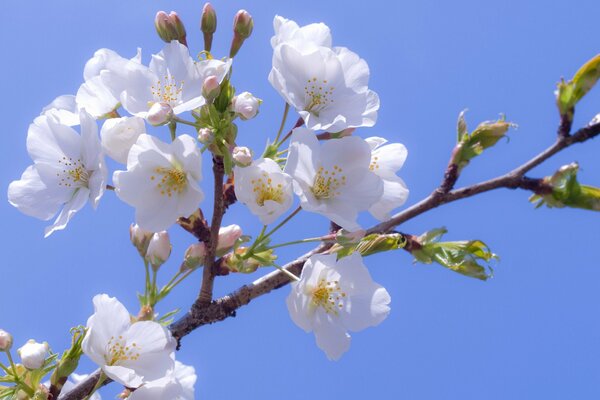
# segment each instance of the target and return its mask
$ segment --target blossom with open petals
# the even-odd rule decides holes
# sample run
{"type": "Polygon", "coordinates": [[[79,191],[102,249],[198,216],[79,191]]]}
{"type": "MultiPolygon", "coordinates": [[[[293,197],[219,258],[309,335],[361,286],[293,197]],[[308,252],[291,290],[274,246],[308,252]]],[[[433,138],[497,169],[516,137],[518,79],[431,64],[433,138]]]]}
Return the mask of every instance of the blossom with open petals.
{"type": "Polygon", "coordinates": [[[131,317],[126,308],[116,299],[104,294],[93,297],[95,312],[87,321],[86,335],[82,343],[82,351],[102,368],[103,372],[112,379],[128,387],[136,388],[144,383],[164,377],[174,368],[173,355],[176,343],[167,329],[159,323],[152,321],[142,321],[131,323],[131,317]]]}
{"type": "Polygon", "coordinates": [[[329,359],[337,360],[349,349],[350,343],[349,331],[359,331],[371,326],[376,326],[386,318],[390,311],[389,304],[391,300],[387,290],[373,281],[358,252],[336,261],[336,255],[313,255],[304,265],[299,281],[292,283],[291,292],[287,299],[287,305],[292,319],[296,324],[307,332],[314,332],[318,347],[324,351],[329,359]]]}
{"type": "Polygon", "coordinates": [[[309,44],[331,48],[332,44],[332,40],[329,27],[323,23],[314,23],[300,27],[296,22],[277,15],[274,17],[273,24],[275,34],[271,39],[271,44],[274,50],[279,44],[293,42],[303,46],[309,44]]]}
{"type": "Polygon", "coordinates": [[[275,48],[273,56],[273,65],[268,79],[288,104],[295,108],[303,119],[307,127],[314,130],[327,130],[331,132],[337,132],[354,127],[369,127],[375,124],[379,107],[379,98],[375,92],[368,89],[369,71],[367,63],[356,54],[343,47],[331,48],[319,46],[298,46],[292,42],[284,42],[275,48]]]}
{"type": "Polygon", "coordinates": [[[70,126],[59,123],[57,119],[50,114],[40,116],[30,125],[27,138],[27,149],[34,163],[25,170],[20,180],[11,182],[8,189],[8,201],[25,214],[44,220],[49,220],[61,209],[54,223],[45,230],[46,237],[57,230],[64,229],[73,215],[83,207],[88,200],[96,207],[105,190],[107,174],[95,120],[84,111],[79,114],[81,122],[81,136],[70,126]]]}
{"type": "Polygon", "coordinates": [[[300,205],[304,210],[318,213],[324,215],[345,229],[351,231],[359,230],[360,226],[357,222],[358,212],[367,210],[382,197],[383,185],[382,180],[369,169],[371,158],[371,151],[369,145],[361,138],[352,136],[329,140],[320,144],[313,132],[305,128],[296,128],[292,134],[287,161],[284,171],[294,178],[294,190],[300,199],[300,205]]]}
{"type": "Polygon", "coordinates": [[[194,400],[194,386],[197,379],[194,367],[185,365],[175,360],[175,366],[173,371],[163,378],[146,383],[132,393],[127,400],[162,400],[166,399],[173,400],[194,400]]]}
{"type": "Polygon", "coordinates": [[[153,56],[148,67],[135,62],[130,62],[119,70],[111,70],[102,73],[103,80],[109,84],[125,81],[125,88],[120,97],[122,105],[129,113],[143,118],[147,117],[149,109],[156,103],[162,103],[171,107],[175,115],[201,107],[206,101],[202,94],[202,86],[206,78],[214,75],[220,83],[228,73],[231,64],[230,60],[224,61],[213,59],[196,61],[190,56],[188,48],[177,41],[166,44],[162,51],[153,56]]]}
{"type": "Polygon", "coordinates": [[[247,206],[254,215],[258,216],[263,224],[267,225],[273,222],[290,208],[293,202],[292,179],[290,176],[282,171],[280,166],[273,160],[269,158],[262,158],[252,162],[252,164],[246,167],[235,167],[235,189],[236,197],[239,201],[247,206]]]}
{"type": "Polygon", "coordinates": [[[404,204],[408,197],[409,191],[403,180],[396,175],[405,162],[408,153],[406,147],[400,143],[394,143],[388,144],[386,139],[379,137],[371,137],[364,140],[370,145],[372,151],[370,169],[383,180],[383,192],[381,198],[369,208],[369,212],[376,218],[383,221],[390,219],[390,211],[404,204]]]}
{"type": "Polygon", "coordinates": [[[171,143],[165,143],[154,137],[143,133],[131,148],[128,155],[126,171],[116,171],[113,175],[113,180],[117,196],[136,209],[136,223],[143,229],[154,232],[163,231],[176,222],[177,218],[183,216],[187,217],[196,210],[204,195],[198,183],[202,177],[201,170],[201,154],[196,145],[195,139],[188,135],[180,135],[171,143]]]}

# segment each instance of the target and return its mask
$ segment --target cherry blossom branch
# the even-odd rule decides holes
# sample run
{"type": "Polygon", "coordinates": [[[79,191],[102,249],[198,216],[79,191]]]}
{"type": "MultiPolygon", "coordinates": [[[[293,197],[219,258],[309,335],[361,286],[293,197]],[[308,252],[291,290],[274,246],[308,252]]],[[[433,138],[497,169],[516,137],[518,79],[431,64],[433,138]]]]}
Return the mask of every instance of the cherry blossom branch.
{"type": "Polygon", "coordinates": [[[203,274],[201,290],[199,295],[191,309],[202,309],[205,305],[210,304],[212,299],[214,282],[216,265],[215,258],[218,241],[219,230],[221,226],[222,219],[226,209],[223,194],[224,168],[223,159],[221,156],[214,156],[213,161],[214,187],[214,201],[213,214],[210,229],[210,242],[208,246],[203,274]]]}
{"type": "MultiPolygon", "coordinates": [[[[499,188],[522,189],[539,193],[545,193],[549,190],[541,180],[529,178],[525,174],[557,153],[576,143],[581,143],[600,135],[600,123],[589,125],[570,135],[568,128],[561,123],[557,140],[553,145],[520,166],[501,176],[459,189],[445,191],[444,187],[454,178],[451,172],[447,171],[441,185],[434,192],[424,199],[394,216],[389,220],[369,228],[366,233],[378,233],[389,232],[397,226],[438,206],[499,188]]],[[[291,278],[281,271],[274,271],[231,293],[216,300],[205,303],[200,307],[199,298],[187,314],[172,324],[169,328],[180,345],[183,337],[199,327],[217,322],[236,315],[237,309],[248,304],[252,300],[290,283],[291,278]]],[[[210,293],[212,298],[212,284],[217,262],[213,259],[216,240],[212,239],[215,225],[215,216],[218,216],[219,227],[224,209],[222,194],[223,173],[219,177],[216,173],[215,187],[215,212],[211,229],[211,245],[209,249],[212,261],[208,263],[210,271],[210,293]]],[[[59,398],[61,400],[82,400],[95,385],[101,373],[97,371],[70,391],[59,398]]],[[[296,276],[300,275],[305,262],[311,255],[326,252],[332,245],[324,243],[295,260],[282,267],[296,276]]],[[[411,235],[403,234],[407,239],[407,251],[418,244],[411,235]]]]}

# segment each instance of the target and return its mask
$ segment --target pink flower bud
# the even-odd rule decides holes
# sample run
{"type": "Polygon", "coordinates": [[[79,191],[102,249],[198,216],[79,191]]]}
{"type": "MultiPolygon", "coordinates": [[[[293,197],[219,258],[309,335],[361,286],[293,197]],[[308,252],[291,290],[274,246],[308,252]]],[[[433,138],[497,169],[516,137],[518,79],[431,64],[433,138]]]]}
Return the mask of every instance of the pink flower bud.
{"type": "Polygon", "coordinates": [[[206,3],[203,8],[201,19],[201,31],[204,33],[211,33],[211,34],[215,32],[217,27],[217,18],[216,13],[213,7],[210,3],[206,3]]]}
{"type": "Polygon", "coordinates": [[[183,269],[195,269],[200,265],[204,263],[204,259],[206,254],[206,246],[204,242],[198,242],[188,247],[185,253],[184,257],[184,261],[181,267],[183,269]]]}
{"type": "Polygon", "coordinates": [[[206,78],[203,83],[202,90],[202,96],[209,102],[214,100],[219,95],[220,91],[220,84],[216,76],[212,75],[206,78]]]}
{"type": "Polygon", "coordinates": [[[164,125],[171,121],[174,115],[172,108],[169,104],[165,103],[154,103],[148,112],[147,119],[150,124],[154,126],[159,126],[164,125]]]}
{"type": "Polygon", "coordinates": [[[34,340],[30,339],[27,343],[17,350],[18,353],[21,359],[22,364],[28,369],[33,370],[42,367],[49,349],[49,346],[47,342],[42,343],[38,343],[34,340]]]}
{"type": "Polygon", "coordinates": [[[169,15],[163,11],[158,11],[155,17],[155,27],[158,34],[161,39],[166,42],[169,43],[175,39],[183,44],[186,44],[186,31],[182,22],[177,13],[172,11],[169,15]]]}
{"type": "Polygon", "coordinates": [[[169,258],[171,251],[171,245],[169,235],[167,231],[160,232],[154,233],[149,243],[146,255],[146,259],[152,266],[156,270],[169,258]]]}
{"type": "Polygon", "coordinates": [[[231,107],[234,112],[239,115],[242,120],[247,120],[252,118],[256,116],[259,110],[259,107],[261,100],[257,98],[248,92],[243,92],[233,98],[232,101],[231,107]]]}
{"type": "Polygon", "coordinates": [[[140,227],[136,224],[132,224],[130,227],[130,239],[132,243],[136,248],[142,257],[144,257],[147,251],[148,245],[152,237],[153,233],[145,230],[140,227]]]}
{"type": "Polygon", "coordinates": [[[11,335],[7,332],[3,330],[0,329],[0,351],[7,351],[11,349],[13,343],[13,339],[11,335]]]}
{"type": "Polygon", "coordinates": [[[219,231],[217,250],[217,252],[221,252],[229,250],[243,234],[241,227],[238,225],[235,224],[224,227],[221,227],[219,231]]]}
{"type": "Polygon", "coordinates": [[[236,165],[242,167],[246,167],[252,163],[252,155],[251,150],[247,147],[242,146],[238,146],[233,149],[232,153],[232,157],[236,165]]]}
{"type": "Polygon", "coordinates": [[[213,142],[214,138],[214,132],[209,128],[201,128],[198,132],[198,140],[203,144],[210,144],[213,142]]]}
{"type": "Polygon", "coordinates": [[[237,12],[235,16],[233,25],[234,33],[240,36],[241,38],[246,39],[251,35],[253,28],[253,20],[251,15],[247,11],[242,9],[237,12]]]}

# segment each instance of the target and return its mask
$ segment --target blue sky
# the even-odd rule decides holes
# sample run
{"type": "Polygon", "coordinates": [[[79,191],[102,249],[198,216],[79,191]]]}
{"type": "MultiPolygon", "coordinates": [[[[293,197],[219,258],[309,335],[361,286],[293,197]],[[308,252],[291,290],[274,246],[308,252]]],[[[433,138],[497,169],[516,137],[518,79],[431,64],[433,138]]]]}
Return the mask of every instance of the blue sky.
{"type": "MultiPolygon", "coordinates": [[[[392,313],[379,327],[354,334],[351,350],[338,363],[328,362],[313,340],[290,321],[284,301],[288,287],[252,302],[233,319],[198,330],[185,339],[177,358],[197,368],[197,399],[263,398],[434,399],[532,399],[597,398],[600,394],[600,270],[596,252],[600,237],[598,214],[577,210],[532,209],[526,192],[501,190],[445,206],[403,224],[402,231],[418,234],[436,227],[447,226],[447,240],[482,239],[501,257],[492,280],[481,283],[435,266],[413,265],[411,256],[400,251],[367,258],[372,276],[392,294],[392,313]]],[[[264,100],[259,117],[240,125],[239,143],[260,149],[277,128],[284,103],[266,80],[271,64],[272,17],[278,13],[302,24],[323,21],[331,27],[335,44],[349,47],[370,63],[370,86],[382,99],[377,126],[356,132],[363,137],[377,135],[406,144],[410,155],[400,174],[411,189],[409,205],[429,194],[438,185],[454,142],[456,115],[466,107],[470,127],[503,113],[520,127],[510,132],[510,141],[503,141],[470,164],[459,181],[460,186],[503,174],[553,143],[558,120],[552,91],[561,76],[569,77],[587,60],[600,51],[597,23],[598,1],[549,2],[545,1],[355,1],[249,2],[216,0],[219,25],[213,48],[219,57],[228,53],[233,14],[244,7],[255,17],[255,30],[235,61],[233,83],[239,91],[250,91],[264,100]]],[[[135,293],[143,288],[143,267],[127,237],[134,210],[108,192],[95,213],[89,206],[75,217],[67,229],[43,240],[44,222],[24,216],[6,202],[0,205],[3,225],[0,285],[0,327],[13,333],[18,347],[28,339],[47,340],[56,352],[69,343],[68,328],[85,322],[92,311],[91,297],[100,292],[118,297],[133,313],[137,312],[135,293]]],[[[189,1],[105,2],[59,0],[50,2],[12,2],[0,28],[5,55],[1,64],[3,122],[0,179],[5,189],[30,163],[25,147],[26,128],[40,110],[56,96],[77,91],[84,64],[97,48],[108,47],[130,57],[142,46],[145,62],[163,46],[154,33],[153,18],[157,10],[177,10],[188,27],[188,41],[194,52],[203,49],[197,26],[202,3],[189,1]]],[[[546,176],[565,163],[580,162],[580,181],[599,186],[598,140],[571,148],[532,171],[534,177],[546,176]]],[[[282,241],[321,234],[328,224],[321,216],[306,215],[278,237],[282,241]]],[[[198,290],[200,274],[196,274],[159,308],[160,313],[191,304],[198,290]]],[[[599,88],[586,97],[577,109],[574,127],[581,127],[600,111],[599,88]]],[[[239,223],[249,235],[260,231],[258,220],[237,204],[225,218],[225,223],[239,223]]],[[[170,230],[175,245],[171,262],[165,265],[163,279],[180,264],[180,256],[192,239],[176,227],[170,230]]],[[[260,276],[260,271],[250,276],[231,276],[217,280],[216,295],[222,295],[260,276]]],[[[303,248],[278,253],[282,262],[294,258],[303,248]]],[[[94,370],[93,364],[85,359],[80,372],[94,370]]],[[[114,385],[104,391],[108,399],[119,390],[114,385]]],[[[207,192],[211,186],[209,178],[202,183],[207,192]]],[[[375,222],[365,215],[364,225],[375,222]]]]}

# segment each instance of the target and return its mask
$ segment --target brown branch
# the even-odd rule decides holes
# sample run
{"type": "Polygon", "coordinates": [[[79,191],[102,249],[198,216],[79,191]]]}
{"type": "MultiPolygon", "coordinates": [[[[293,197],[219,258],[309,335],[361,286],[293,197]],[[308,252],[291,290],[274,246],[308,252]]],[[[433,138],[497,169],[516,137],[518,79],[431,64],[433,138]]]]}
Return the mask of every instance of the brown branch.
{"type": "Polygon", "coordinates": [[[225,212],[225,208],[223,192],[224,168],[223,157],[214,155],[213,160],[214,188],[214,201],[213,214],[210,229],[210,242],[208,246],[205,260],[201,290],[198,297],[192,307],[192,309],[200,309],[209,304],[212,300],[215,272],[215,258],[218,241],[219,230],[221,226],[222,219],[225,212]]]}
{"type": "MultiPolygon", "coordinates": [[[[97,382],[100,377],[100,371],[102,370],[98,369],[87,377],[86,379],[78,384],[72,389],[70,391],[59,396],[58,400],[81,400],[87,397],[95,387],[97,382]]],[[[104,386],[112,382],[112,379],[106,378],[100,386],[104,386]]]]}
{"type": "MultiPolygon", "coordinates": [[[[376,225],[369,229],[366,233],[378,233],[389,232],[395,227],[429,210],[444,204],[499,188],[522,189],[539,193],[547,193],[548,189],[541,180],[525,177],[526,173],[560,151],[576,143],[580,143],[600,135],[600,122],[580,129],[575,134],[564,137],[559,137],[556,143],[527,162],[504,175],[476,184],[444,193],[440,193],[439,188],[426,198],[397,214],[390,220],[376,225]]],[[[289,283],[289,277],[278,270],[262,277],[250,284],[242,287],[228,295],[199,307],[195,303],[187,314],[169,327],[173,335],[178,341],[191,332],[201,326],[214,323],[236,315],[237,309],[247,304],[254,299],[289,283]]],[[[82,400],[96,383],[98,373],[96,372],[59,399],[64,400],[82,400]]],[[[306,261],[311,255],[327,251],[332,244],[323,244],[283,267],[295,274],[299,275],[306,261]]],[[[222,176],[218,192],[222,203],[222,176]]],[[[213,254],[211,266],[216,265],[213,254]]],[[[416,242],[411,244],[416,247],[416,242]]]]}

